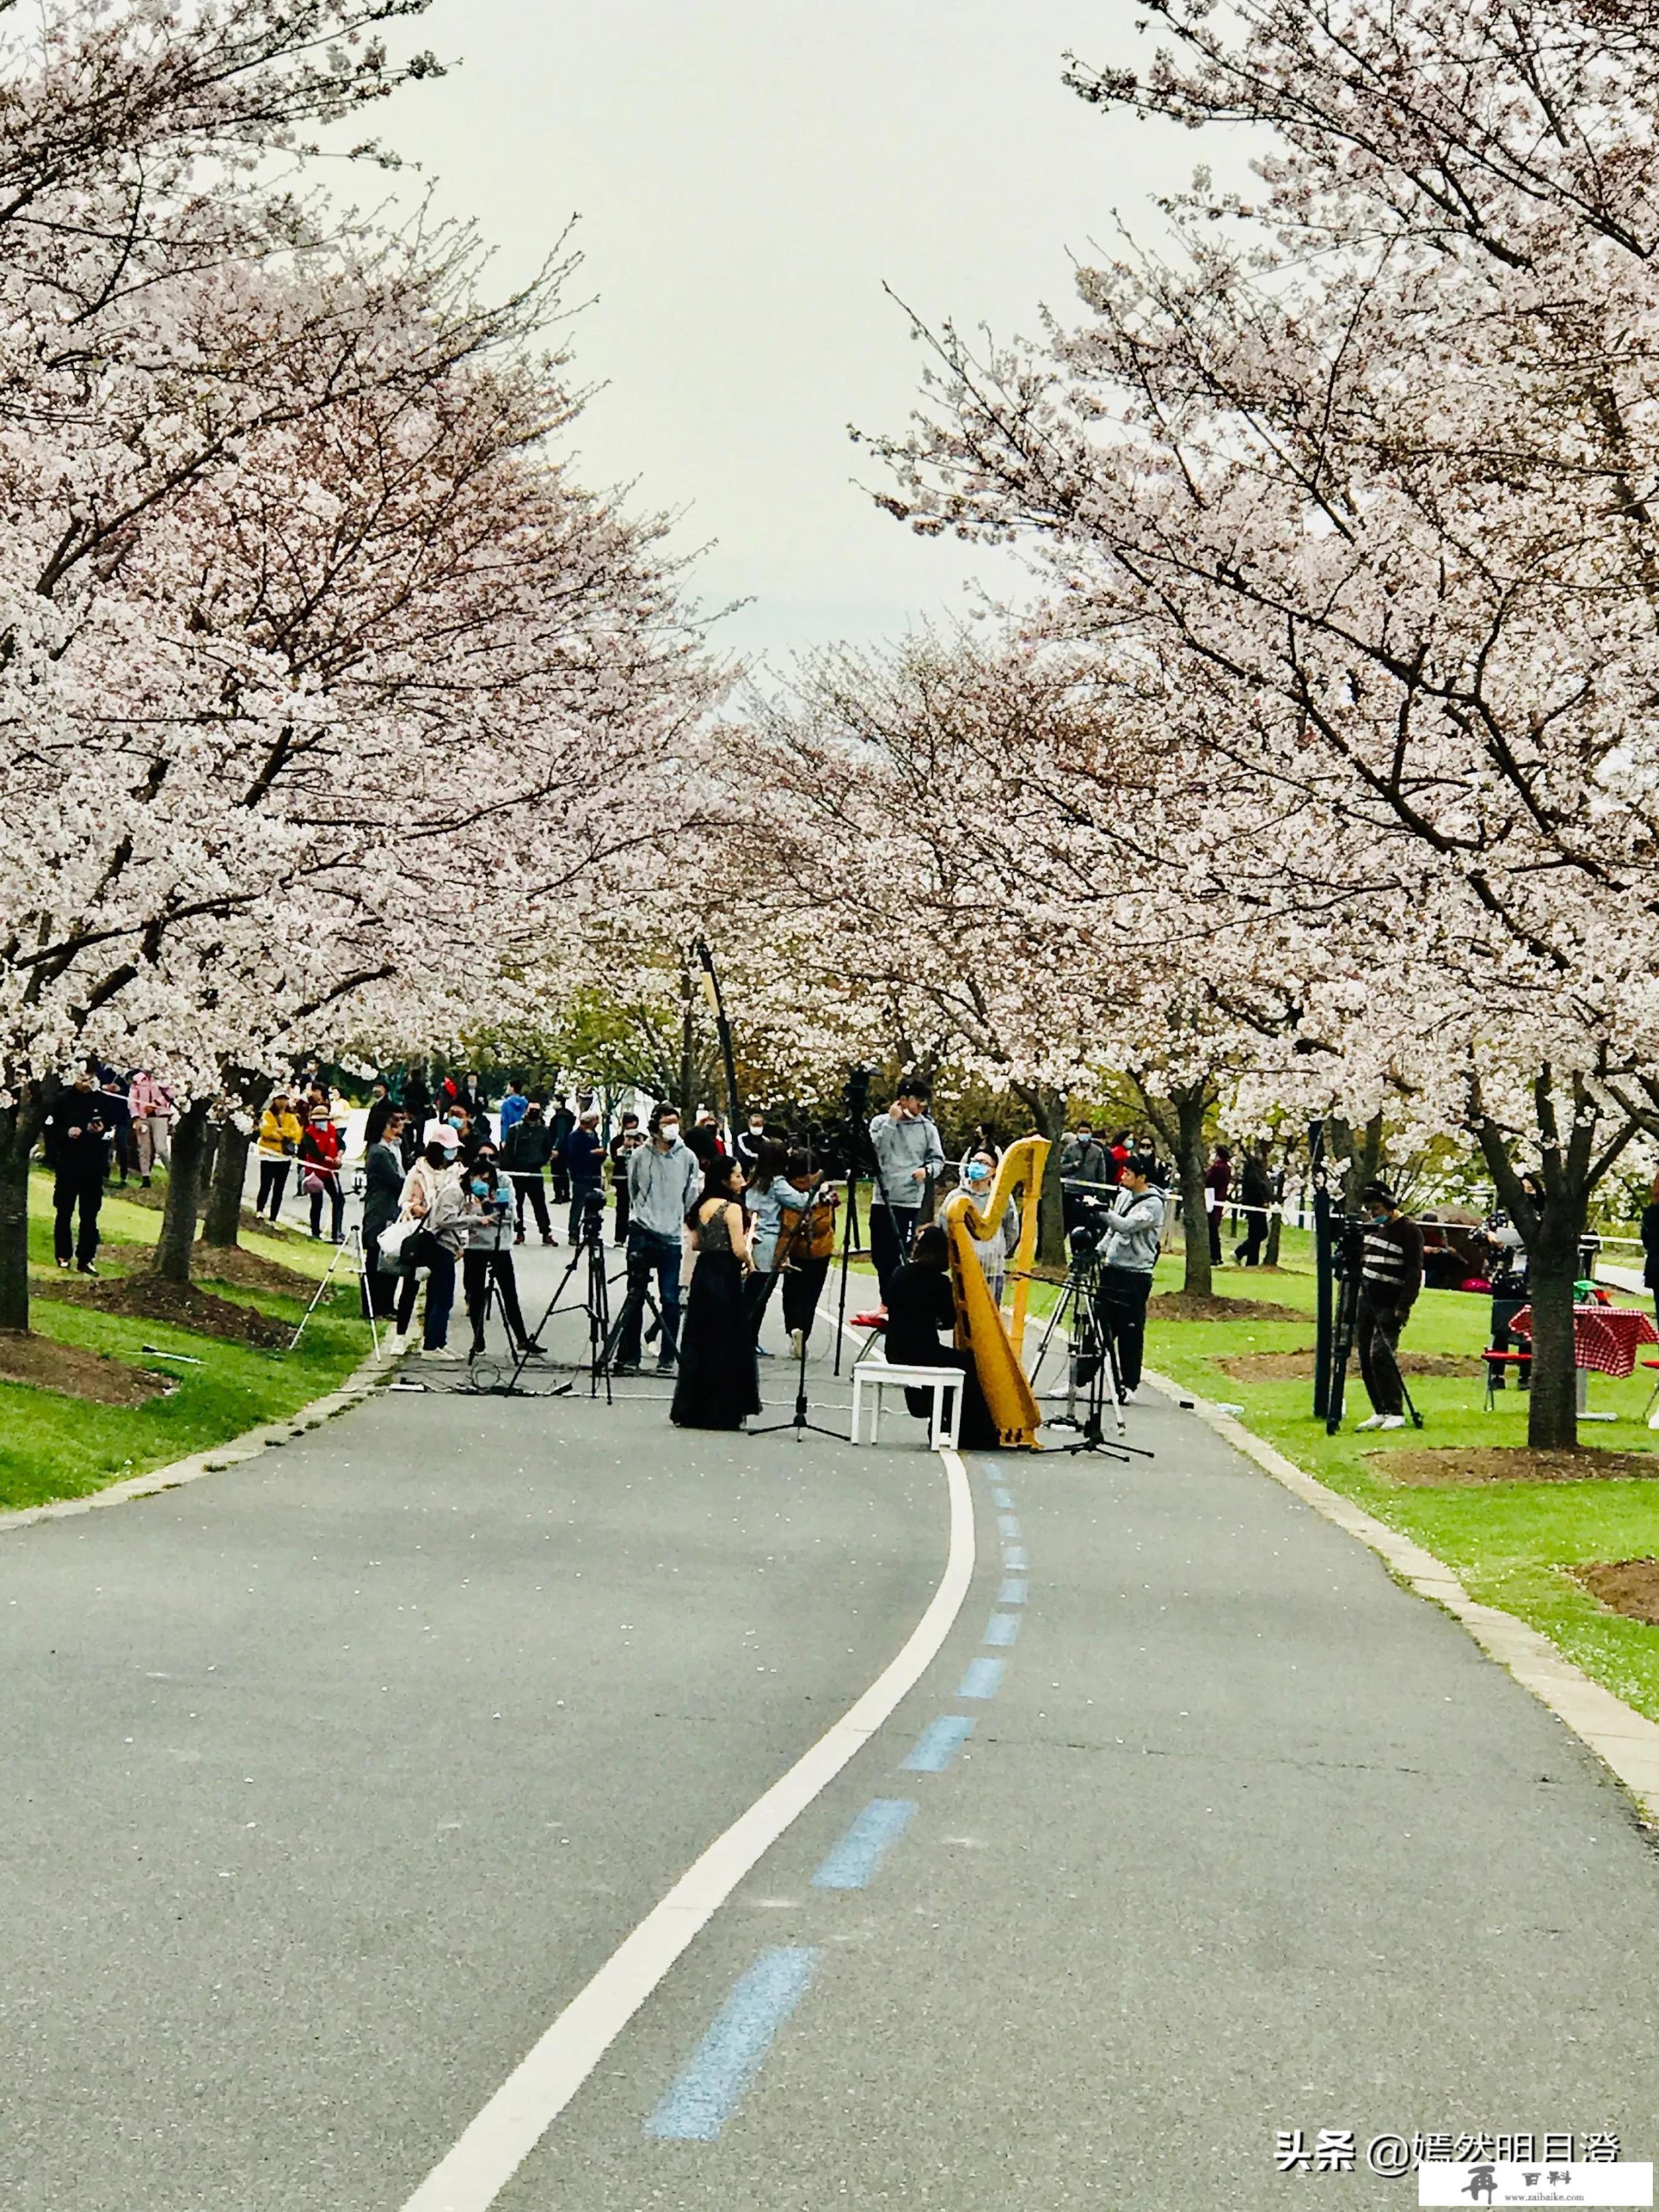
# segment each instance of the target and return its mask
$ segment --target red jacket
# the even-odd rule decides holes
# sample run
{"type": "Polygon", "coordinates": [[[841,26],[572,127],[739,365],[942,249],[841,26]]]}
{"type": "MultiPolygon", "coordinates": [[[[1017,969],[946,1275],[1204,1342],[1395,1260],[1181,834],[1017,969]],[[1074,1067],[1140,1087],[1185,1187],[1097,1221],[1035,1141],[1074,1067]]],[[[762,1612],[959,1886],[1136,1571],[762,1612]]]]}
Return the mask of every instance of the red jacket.
{"type": "Polygon", "coordinates": [[[303,1133],[299,1146],[298,1158],[319,1172],[333,1173],[337,1169],[343,1147],[342,1132],[332,1121],[325,1123],[308,1122],[303,1133]]]}

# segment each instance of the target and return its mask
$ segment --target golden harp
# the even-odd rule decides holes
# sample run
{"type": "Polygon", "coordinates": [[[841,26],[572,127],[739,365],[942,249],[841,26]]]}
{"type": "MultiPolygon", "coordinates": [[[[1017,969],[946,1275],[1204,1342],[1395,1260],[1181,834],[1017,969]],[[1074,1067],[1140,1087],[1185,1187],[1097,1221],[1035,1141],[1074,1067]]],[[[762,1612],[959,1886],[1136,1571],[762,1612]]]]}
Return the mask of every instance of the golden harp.
{"type": "Polygon", "coordinates": [[[955,1344],[970,1354],[986,1403],[1003,1448],[1034,1448],[1041,1417],[1023,1365],[1023,1346],[1031,1267],[1037,1240],[1039,1196],[1049,1144],[1043,1139],[1029,1136],[1009,1146],[1004,1153],[989,1195],[979,1202],[966,1190],[957,1190],[945,1200],[939,1217],[949,1243],[952,1286],[957,1314],[955,1344]],[[973,1246],[993,1235],[1017,1190],[1019,1194],[1019,1237],[1007,1265],[1012,1288],[1012,1318],[1006,1324],[973,1246]]]}

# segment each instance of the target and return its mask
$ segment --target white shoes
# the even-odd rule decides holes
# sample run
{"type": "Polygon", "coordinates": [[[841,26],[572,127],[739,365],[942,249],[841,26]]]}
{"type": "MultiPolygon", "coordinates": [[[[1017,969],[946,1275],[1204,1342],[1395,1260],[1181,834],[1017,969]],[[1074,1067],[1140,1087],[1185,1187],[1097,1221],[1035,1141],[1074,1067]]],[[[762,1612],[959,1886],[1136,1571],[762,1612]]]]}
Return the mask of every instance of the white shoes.
{"type": "Polygon", "coordinates": [[[799,1362],[804,1353],[804,1333],[798,1328],[789,1332],[790,1357],[799,1362]]]}
{"type": "Polygon", "coordinates": [[[1066,1401],[1073,1395],[1073,1386],[1069,1382],[1060,1382],[1042,1394],[1043,1402],[1054,1402],[1066,1401]]]}
{"type": "Polygon", "coordinates": [[[423,1347],[421,1355],[422,1358],[429,1360],[441,1360],[451,1358],[452,1355],[447,1346],[423,1347]]]}
{"type": "Polygon", "coordinates": [[[1403,1414],[1374,1414],[1356,1425],[1356,1432],[1365,1432],[1386,1430],[1399,1430],[1406,1425],[1403,1414]]]}
{"type": "Polygon", "coordinates": [[[381,1357],[387,1358],[399,1358],[408,1351],[410,1340],[408,1335],[393,1331],[388,1333],[382,1338],[380,1348],[381,1357]]]}

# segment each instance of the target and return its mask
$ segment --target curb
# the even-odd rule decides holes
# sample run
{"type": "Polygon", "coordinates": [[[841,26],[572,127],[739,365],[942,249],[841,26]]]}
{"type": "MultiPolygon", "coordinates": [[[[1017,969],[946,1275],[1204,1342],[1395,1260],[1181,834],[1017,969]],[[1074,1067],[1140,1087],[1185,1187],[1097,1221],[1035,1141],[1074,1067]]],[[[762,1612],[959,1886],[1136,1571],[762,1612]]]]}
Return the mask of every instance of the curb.
{"type": "Polygon", "coordinates": [[[1218,1435],[1319,1514],[1373,1550],[1400,1582],[1455,1617],[1483,1650],[1557,1716],[1608,1767],[1632,1797],[1644,1826],[1659,1830],[1659,1727],[1574,1666],[1544,1635],[1507,1613],[1474,1601],[1446,1563],[1325,1485],[1194,1391],[1147,1369],[1142,1378],[1164,1396],[1187,1404],[1218,1435]]]}
{"type": "Polygon", "coordinates": [[[295,1440],[308,1429],[359,1404],[395,1371],[396,1362],[386,1363],[372,1351],[337,1389],[277,1420],[265,1423],[214,1446],[141,1475],[126,1479],[83,1498],[54,1501],[33,1507],[0,1512],[0,1534],[43,1520],[65,1517],[129,1502],[190,1483],[258,1455],[264,1449],[295,1440]]]}

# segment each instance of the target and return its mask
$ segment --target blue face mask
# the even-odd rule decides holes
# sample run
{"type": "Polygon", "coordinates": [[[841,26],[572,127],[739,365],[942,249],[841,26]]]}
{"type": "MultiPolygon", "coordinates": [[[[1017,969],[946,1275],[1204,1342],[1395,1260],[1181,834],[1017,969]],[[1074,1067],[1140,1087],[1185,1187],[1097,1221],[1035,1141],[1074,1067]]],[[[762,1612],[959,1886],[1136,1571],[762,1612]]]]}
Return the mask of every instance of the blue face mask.
{"type": "Polygon", "coordinates": [[[988,1165],[983,1163],[970,1163],[967,1170],[968,1179],[975,1182],[981,1182],[990,1179],[991,1170],[988,1165]]]}
{"type": "Polygon", "coordinates": [[[489,1181],[479,1179],[474,1181],[471,1186],[474,1194],[482,1197],[490,1195],[491,1187],[489,1181]]]}

